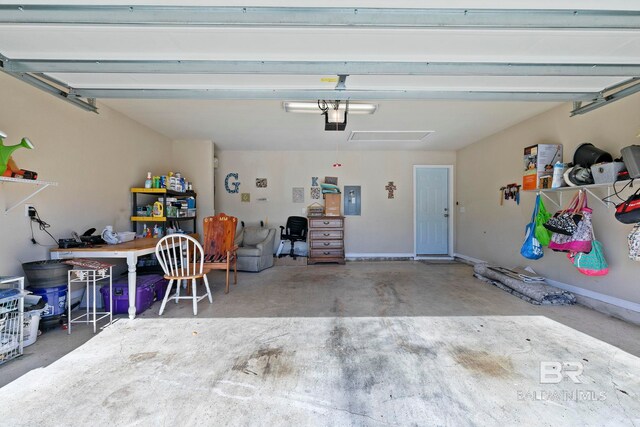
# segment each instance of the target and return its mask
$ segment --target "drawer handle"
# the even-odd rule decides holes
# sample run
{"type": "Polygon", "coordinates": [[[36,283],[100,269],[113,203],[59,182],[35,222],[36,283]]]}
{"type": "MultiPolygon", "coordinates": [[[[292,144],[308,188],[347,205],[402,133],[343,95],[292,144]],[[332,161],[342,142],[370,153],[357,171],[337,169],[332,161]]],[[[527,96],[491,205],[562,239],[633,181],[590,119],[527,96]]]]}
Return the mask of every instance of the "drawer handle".
{"type": "Polygon", "coordinates": [[[330,224],[330,221],[323,221],[323,224],[328,225],[330,224]]]}
{"type": "Polygon", "coordinates": [[[323,254],[326,255],[330,255],[331,253],[332,252],[324,251],[323,254]]]}
{"type": "Polygon", "coordinates": [[[324,242],[324,244],[323,242],[324,246],[328,246],[331,244],[328,242],[324,242]]]}
{"type": "Polygon", "coordinates": [[[330,236],[330,233],[323,233],[323,236],[330,236]]]}

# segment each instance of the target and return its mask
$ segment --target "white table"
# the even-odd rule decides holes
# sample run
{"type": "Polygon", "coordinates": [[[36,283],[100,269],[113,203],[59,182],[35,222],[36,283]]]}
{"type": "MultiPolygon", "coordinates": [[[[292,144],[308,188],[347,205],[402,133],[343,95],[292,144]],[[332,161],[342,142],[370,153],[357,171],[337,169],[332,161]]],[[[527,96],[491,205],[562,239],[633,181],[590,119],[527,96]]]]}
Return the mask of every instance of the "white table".
{"type": "MultiPolygon", "coordinates": [[[[121,258],[126,259],[128,270],[129,310],[128,311],[130,319],[134,319],[136,312],[136,268],[138,257],[154,253],[156,245],[160,239],[156,238],[141,238],[132,241],[114,245],[98,245],[93,247],[58,249],[51,249],[51,259],[84,258],[121,258]]],[[[192,237],[198,238],[198,234],[191,234],[192,237]]]]}

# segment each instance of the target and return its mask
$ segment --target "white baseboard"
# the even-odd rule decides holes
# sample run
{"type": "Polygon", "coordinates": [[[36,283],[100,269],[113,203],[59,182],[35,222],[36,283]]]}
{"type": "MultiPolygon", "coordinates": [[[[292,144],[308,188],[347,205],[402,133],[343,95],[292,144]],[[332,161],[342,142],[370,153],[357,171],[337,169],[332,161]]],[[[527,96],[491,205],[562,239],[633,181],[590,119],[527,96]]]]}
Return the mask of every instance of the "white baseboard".
{"type": "Polygon", "coordinates": [[[416,256],[415,255],[414,260],[425,260],[434,261],[438,260],[449,261],[453,261],[454,257],[452,256],[444,255],[442,256],[416,256]]]}
{"type": "Polygon", "coordinates": [[[415,254],[411,253],[346,253],[344,258],[413,258],[415,254]]]}
{"type": "MultiPolygon", "coordinates": [[[[640,304],[604,294],[561,282],[550,279],[545,279],[547,283],[558,288],[569,291],[581,296],[609,304],[621,308],[635,312],[640,313],[640,304]]],[[[485,261],[457,253],[454,256],[473,263],[487,263],[485,261]]]]}
{"type": "Polygon", "coordinates": [[[640,313],[640,304],[596,292],[550,279],[545,279],[548,284],[574,293],[586,297],[635,312],[640,313]]]}

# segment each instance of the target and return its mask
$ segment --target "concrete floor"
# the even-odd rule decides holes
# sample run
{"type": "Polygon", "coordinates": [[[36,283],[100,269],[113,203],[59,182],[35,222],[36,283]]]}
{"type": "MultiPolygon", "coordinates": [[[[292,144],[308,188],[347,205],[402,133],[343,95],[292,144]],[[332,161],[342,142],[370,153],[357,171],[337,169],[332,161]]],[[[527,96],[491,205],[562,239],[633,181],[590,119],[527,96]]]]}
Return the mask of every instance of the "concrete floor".
{"type": "MultiPolygon", "coordinates": [[[[372,318],[413,317],[509,316],[543,316],[615,346],[633,355],[640,356],[640,328],[580,306],[558,307],[534,306],[473,278],[470,266],[458,263],[433,265],[419,262],[353,262],[345,266],[329,265],[302,267],[277,267],[258,273],[240,273],[237,286],[227,296],[222,293],[222,273],[213,272],[209,282],[214,284],[214,303],[200,302],[198,319],[193,318],[190,303],[183,301],[177,305],[169,303],[163,318],[183,318],[194,322],[207,318],[225,318],[232,323],[235,317],[240,324],[254,318],[296,318],[303,317],[338,318],[363,317],[372,318]]],[[[49,332],[40,337],[37,343],[27,348],[23,357],[0,366],[0,387],[34,368],[47,365],[85,342],[93,336],[87,327],[77,326],[70,337],[60,330],[49,332]]],[[[159,306],[157,302],[151,309],[138,317],[149,320],[156,318],[159,306]]],[[[639,363],[634,374],[640,370],[639,363]]]]}
{"type": "Polygon", "coordinates": [[[0,421],[10,426],[99,425],[227,425],[231,426],[276,425],[475,425],[606,425],[625,426],[640,423],[640,401],[637,386],[640,381],[639,358],[541,316],[443,317],[187,318],[123,320],[46,369],[33,371],[0,390],[0,421]],[[540,361],[579,361],[583,368],[578,382],[540,383],[539,368],[540,361]]]}

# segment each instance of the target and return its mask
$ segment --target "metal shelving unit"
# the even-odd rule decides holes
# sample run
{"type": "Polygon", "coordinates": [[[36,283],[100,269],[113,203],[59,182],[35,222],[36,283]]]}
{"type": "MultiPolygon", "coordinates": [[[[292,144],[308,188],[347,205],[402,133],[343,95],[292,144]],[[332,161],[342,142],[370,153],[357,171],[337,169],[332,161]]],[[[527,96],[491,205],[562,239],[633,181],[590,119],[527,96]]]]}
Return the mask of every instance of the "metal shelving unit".
{"type": "Polygon", "coordinates": [[[197,198],[197,194],[193,191],[185,192],[179,192],[162,188],[131,188],[132,200],[132,215],[130,219],[132,223],[132,231],[137,232],[137,222],[158,222],[162,223],[163,232],[166,236],[167,223],[175,221],[192,221],[192,232],[196,232],[197,220],[197,215],[185,217],[169,217],[165,216],[159,217],[155,217],[137,216],[137,210],[138,195],[158,196],[162,197],[162,203],[166,212],[166,201],[167,197],[185,198],[190,197],[197,198]]]}

